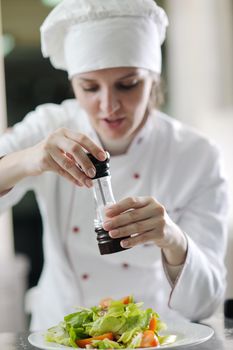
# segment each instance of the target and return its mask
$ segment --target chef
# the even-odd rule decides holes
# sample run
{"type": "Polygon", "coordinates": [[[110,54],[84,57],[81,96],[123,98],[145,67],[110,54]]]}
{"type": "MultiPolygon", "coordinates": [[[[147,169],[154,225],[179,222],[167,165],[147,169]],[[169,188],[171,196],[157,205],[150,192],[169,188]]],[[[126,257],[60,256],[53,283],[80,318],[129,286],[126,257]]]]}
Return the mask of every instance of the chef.
{"type": "Polygon", "coordinates": [[[66,70],[74,91],[75,98],[64,102],[59,105],[47,104],[39,106],[13,127],[11,132],[0,137],[0,208],[1,212],[17,203],[29,189],[35,192],[43,222],[44,267],[37,287],[37,296],[32,306],[31,330],[45,329],[61,321],[66,313],[73,312],[75,306],[94,306],[104,297],[118,298],[131,294],[139,301],[165,315],[172,313],[193,320],[205,318],[214,312],[224,296],[226,273],[224,263],[228,201],[226,183],[218,150],[214,144],[195,131],[159,111],[157,107],[158,97],[157,89],[161,71],[161,46],[164,40],[168,21],[164,10],[151,0],[64,0],[45,19],[41,29],[42,50],[44,57],[49,57],[54,68],[66,70]],[[107,208],[104,226],[112,238],[121,238],[122,248],[130,248],[118,253],[100,256],[93,225],[94,205],[91,180],[95,175],[95,169],[85,152],[91,152],[99,161],[106,158],[105,151],[109,151],[113,190],[117,203],[107,208]]]}

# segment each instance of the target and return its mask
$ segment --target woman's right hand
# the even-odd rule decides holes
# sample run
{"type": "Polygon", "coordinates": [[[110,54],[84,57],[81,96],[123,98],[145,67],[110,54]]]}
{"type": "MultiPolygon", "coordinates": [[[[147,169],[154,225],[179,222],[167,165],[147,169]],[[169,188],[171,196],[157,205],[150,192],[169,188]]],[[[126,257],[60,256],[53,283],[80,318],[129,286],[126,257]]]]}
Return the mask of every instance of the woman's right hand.
{"type": "Polygon", "coordinates": [[[91,178],[95,176],[95,168],[94,166],[86,154],[86,150],[93,155],[93,156],[102,161],[106,159],[106,154],[102,148],[97,145],[87,136],[83,134],[74,132],[66,128],[59,128],[42,141],[31,148],[27,149],[27,173],[32,176],[39,175],[47,171],[52,171],[64,177],[79,186],[91,187],[92,183],[91,178]]]}

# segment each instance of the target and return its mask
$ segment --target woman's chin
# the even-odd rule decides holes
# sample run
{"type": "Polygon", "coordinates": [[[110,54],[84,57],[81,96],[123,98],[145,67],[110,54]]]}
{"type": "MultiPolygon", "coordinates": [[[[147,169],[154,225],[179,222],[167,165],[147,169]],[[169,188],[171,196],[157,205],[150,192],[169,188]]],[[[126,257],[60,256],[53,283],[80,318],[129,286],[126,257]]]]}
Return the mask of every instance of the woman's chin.
{"type": "Polygon", "coordinates": [[[129,138],[127,137],[125,132],[102,132],[99,134],[102,139],[107,141],[109,142],[113,141],[112,142],[118,143],[117,142],[125,141],[129,138]]]}
{"type": "Polygon", "coordinates": [[[127,131],[125,130],[110,130],[102,129],[99,131],[99,135],[104,139],[108,140],[112,140],[116,141],[119,140],[119,141],[123,139],[127,138],[127,131]]]}

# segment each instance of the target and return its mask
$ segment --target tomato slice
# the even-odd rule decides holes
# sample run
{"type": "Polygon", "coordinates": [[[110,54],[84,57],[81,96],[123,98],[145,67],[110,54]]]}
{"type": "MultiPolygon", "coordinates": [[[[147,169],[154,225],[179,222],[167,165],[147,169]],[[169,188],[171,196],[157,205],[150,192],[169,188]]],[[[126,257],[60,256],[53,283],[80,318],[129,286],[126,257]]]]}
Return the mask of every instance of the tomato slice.
{"type": "Polygon", "coordinates": [[[153,347],[157,347],[159,344],[158,338],[157,337],[152,330],[147,330],[143,332],[142,339],[140,345],[141,348],[153,347]]]}
{"type": "Polygon", "coordinates": [[[121,300],[122,303],[127,305],[128,304],[130,303],[132,298],[130,297],[132,296],[125,296],[127,297],[123,297],[121,300]]]}
{"type": "Polygon", "coordinates": [[[106,333],[104,334],[99,336],[83,339],[76,340],[76,344],[81,348],[85,348],[87,346],[85,345],[91,344],[93,340],[102,340],[106,339],[113,340],[113,333],[106,333]]]}
{"type": "Polygon", "coordinates": [[[156,329],[157,324],[157,320],[155,316],[153,316],[150,321],[149,326],[149,330],[152,330],[154,332],[156,329]]]}

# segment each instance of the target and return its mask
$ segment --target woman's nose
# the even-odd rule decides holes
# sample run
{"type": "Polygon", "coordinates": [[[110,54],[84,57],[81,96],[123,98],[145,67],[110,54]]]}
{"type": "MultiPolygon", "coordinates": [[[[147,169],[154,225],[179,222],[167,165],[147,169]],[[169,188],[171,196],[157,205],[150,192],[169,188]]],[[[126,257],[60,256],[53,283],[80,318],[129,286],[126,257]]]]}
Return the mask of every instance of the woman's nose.
{"type": "Polygon", "coordinates": [[[101,110],[105,117],[107,117],[115,113],[120,107],[120,102],[117,97],[115,93],[111,91],[107,90],[108,91],[103,91],[101,95],[100,106],[101,110]]]}

